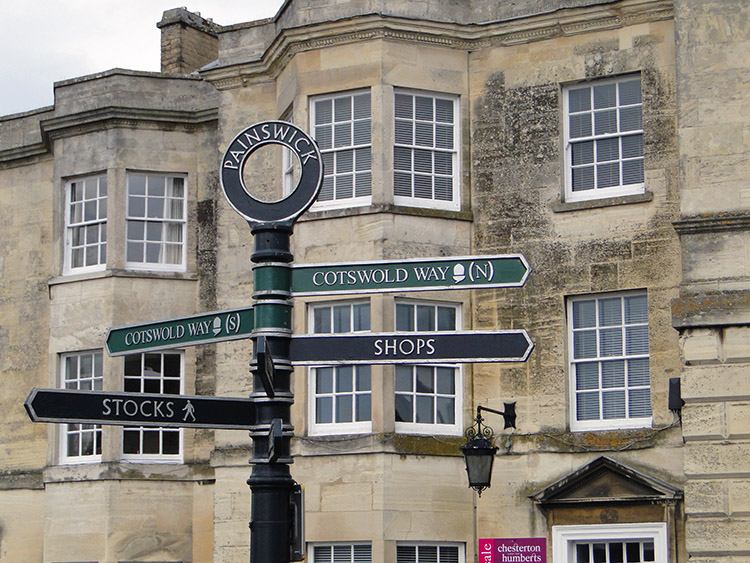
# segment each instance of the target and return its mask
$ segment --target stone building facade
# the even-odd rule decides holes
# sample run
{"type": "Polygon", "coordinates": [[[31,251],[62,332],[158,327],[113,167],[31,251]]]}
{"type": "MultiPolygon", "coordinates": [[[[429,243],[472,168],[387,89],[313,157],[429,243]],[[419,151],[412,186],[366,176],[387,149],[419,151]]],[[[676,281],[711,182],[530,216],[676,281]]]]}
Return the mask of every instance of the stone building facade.
{"type": "MultiPolygon", "coordinates": [[[[179,7],[162,18],[162,73],[115,70],[55,83],[55,106],[0,118],[0,214],[5,252],[0,257],[0,421],[0,562],[237,562],[248,560],[250,438],[243,431],[31,424],[22,404],[33,387],[242,397],[252,393],[248,339],[113,358],[102,348],[109,328],[248,306],[252,299],[252,238],[247,225],[220,195],[219,159],[235,134],[260,120],[289,120],[318,139],[327,173],[319,200],[295,225],[292,250],[297,264],[523,254],[532,272],[522,288],[295,297],[294,333],[526,329],[535,346],[526,363],[295,367],[292,475],[305,486],[307,558],[312,562],[489,562],[482,539],[544,539],[543,556],[555,563],[738,561],[750,553],[748,385],[744,373],[750,354],[747,255],[749,201],[746,183],[750,90],[747,80],[750,9],[740,0],[537,0],[530,2],[287,0],[274,18],[223,27],[179,7]],[[479,405],[497,409],[516,401],[517,429],[498,431],[493,485],[479,497],[468,487],[460,448],[479,405]]],[[[243,178],[264,200],[282,197],[294,186],[299,168],[280,146],[255,152],[243,178]]],[[[502,427],[489,413],[486,424],[502,427]]]]}

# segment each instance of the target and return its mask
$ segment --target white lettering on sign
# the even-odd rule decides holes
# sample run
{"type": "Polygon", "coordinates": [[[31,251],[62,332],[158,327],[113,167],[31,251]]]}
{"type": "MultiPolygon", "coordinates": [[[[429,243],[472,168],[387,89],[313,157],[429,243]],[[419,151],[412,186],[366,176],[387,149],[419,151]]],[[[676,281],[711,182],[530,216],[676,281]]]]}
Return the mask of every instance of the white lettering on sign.
{"type": "Polygon", "coordinates": [[[210,331],[211,325],[211,321],[199,321],[191,323],[187,325],[188,329],[188,333],[191,337],[207,335],[210,331]]]}
{"type": "Polygon", "coordinates": [[[249,151],[257,144],[271,139],[280,142],[296,152],[303,166],[310,159],[317,160],[317,156],[314,148],[306,137],[298,134],[296,130],[280,122],[274,123],[264,123],[249,129],[241,136],[235,139],[236,143],[241,146],[243,150],[228,150],[225,156],[231,157],[223,162],[223,167],[234,170],[238,170],[244,156],[249,151]]]}
{"type": "Polygon", "coordinates": [[[368,284],[372,283],[378,285],[386,284],[403,283],[408,279],[409,275],[408,271],[404,268],[386,269],[385,268],[372,270],[366,269],[362,270],[320,271],[316,272],[313,276],[313,284],[318,287],[327,286],[345,285],[368,284]]]}
{"type": "Polygon", "coordinates": [[[422,354],[433,355],[436,351],[434,347],[435,342],[435,338],[420,338],[399,337],[397,338],[384,338],[375,340],[374,344],[375,352],[374,356],[409,356],[413,354],[422,354]]]}
{"type": "Polygon", "coordinates": [[[415,267],[415,274],[418,281],[445,281],[447,274],[451,266],[439,267],[415,267]]]}
{"type": "Polygon", "coordinates": [[[138,402],[131,399],[109,398],[102,399],[102,414],[105,416],[119,416],[123,415],[133,417],[140,415],[147,418],[157,417],[166,418],[170,418],[174,417],[174,402],[162,400],[145,400],[138,402]]]}
{"type": "Polygon", "coordinates": [[[124,341],[126,346],[135,346],[141,344],[147,344],[162,341],[167,341],[182,338],[185,333],[185,329],[183,325],[151,328],[129,332],[125,336],[124,341]]]}

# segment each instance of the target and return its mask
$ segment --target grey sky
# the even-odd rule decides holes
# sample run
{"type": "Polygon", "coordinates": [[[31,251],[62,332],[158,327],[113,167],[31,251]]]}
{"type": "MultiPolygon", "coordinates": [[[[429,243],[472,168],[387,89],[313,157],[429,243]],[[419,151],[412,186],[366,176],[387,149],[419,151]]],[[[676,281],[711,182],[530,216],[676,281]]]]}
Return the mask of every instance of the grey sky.
{"type": "Polygon", "coordinates": [[[160,32],[156,25],[165,10],[183,6],[223,26],[273,16],[284,0],[35,0],[31,3],[20,0],[0,0],[0,20],[4,24],[0,36],[0,116],[34,109],[53,104],[53,82],[119,67],[136,70],[159,71],[160,32]]]}

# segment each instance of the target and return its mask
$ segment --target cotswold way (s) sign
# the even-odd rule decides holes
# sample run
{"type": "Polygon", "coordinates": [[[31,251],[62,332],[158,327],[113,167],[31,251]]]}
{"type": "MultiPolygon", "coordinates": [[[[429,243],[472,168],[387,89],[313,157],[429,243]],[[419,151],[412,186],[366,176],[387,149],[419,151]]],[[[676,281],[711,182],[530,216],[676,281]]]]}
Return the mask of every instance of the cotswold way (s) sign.
{"type": "Polygon", "coordinates": [[[254,325],[253,307],[215,312],[144,324],[113,328],[107,333],[106,344],[109,356],[118,356],[136,352],[155,351],[239,339],[250,338],[254,325]]]}

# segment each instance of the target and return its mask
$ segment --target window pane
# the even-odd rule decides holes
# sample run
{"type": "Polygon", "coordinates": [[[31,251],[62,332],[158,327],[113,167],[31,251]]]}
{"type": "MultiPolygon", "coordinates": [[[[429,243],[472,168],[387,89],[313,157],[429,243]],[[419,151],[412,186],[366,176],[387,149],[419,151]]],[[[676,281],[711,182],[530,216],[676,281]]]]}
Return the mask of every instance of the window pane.
{"type": "Polygon", "coordinates": [[[634,389],[629,392],[629,417],[646,417],[651,416],[652,413],[650,399],[650,389],[634,389]]]}
{"type": "Polygon", "coordinates": [[[435,422],[434,417],[434,398],[431,396],[424,396],[418,395],[416,398],[416,423],[426,423],[431,424],[435,422]]]}
{"type": "Polygon", "coordinates": [[[604,111],[595,112],[594,117],[595,125],[594,129],[595,135],[603,135],[617,132],[617,110],[608,110],[604,111]]]}
{"type": "Polygon", "coordinates": [[[435,331],[435,314],[436,310],[435,306],[421,305],[416,306],[417,312],[417,331],[435,331]]]}
{"type": "Polygon", "coordinates": [[[601,363],[602,373],[602,388],[625,387],[625,363],[622,359],[617,361],[607,361],[601,363]]]}
{"type": "Polygon", "coordinates": [[[313,333],[332,333],[331,314],[331,307],[316,307],[313,312],[314,324],[313,333]]]}
{"type": "Polygon", "coordinates": [[[583,168],[574,168],[572,171],[572,187],[573,191],[591,190],[595,188],[594,177],[594,167],[585,167],[583,168]]]}
{"type": "Polygon", "coordinates": [[[316,374],[316,393],[333,393],[333,368],[318,368],[315,370],[316,374]]]}
{"type": "Polygon", "coordinates": [[[572,139],[591,136],[592,132],[592,127],[591,114],[580,114],[578,115],[571,115],[569,119],[569,134],[572,139]]]}
{"type": "Polygon", "coordinates": [[[443,397],[437,397],[437,423],[442,424],[455,424],[455,410],[454,406],[455,402],[453,398],[443,397]]]}
{"type": "Polygon", "coordinates": [[[625,330],[626,338],[626,354],[630,355],[647,354],[649,346],[648,327],[644,325],[640,326],[627,327],[625,330]]]}
{"type": "Polygon", "coordinates": [[[591,358],[597,356],[597,336],[596,331],[592,330],[574,332],[573,336],[574,340],[574,359],[591,358]]]}
{"type": "Polygon", "coordinates": [[[614,298],[612,299],[601,299],[599,302],[599,322],[601,326],[610,326],[622,324],[622,313],[621,298],[614,298]]]}
{"type": "Polygon", "coordinates": [[[336,393],[349,393],[353,391],[353,370],[352,366],[343,366],[336,368],[336,393]]]}
{"type": "Polygon", "coordinates": [[[599,364],[596,362],[589,362],[576,364],[576,390],[582,390],[599,389],[599,364]]]}
{"type": "Polygon", "coordinates": [[[371,421],[371,395],[369,394],[356,395],[356,421],[371,421]]]}
{"type": "Polygon", "coordinates": [[[612,163],[608,164],[603,164],[596,167],[596,182],[598,188],[610,187],[619,185],[620,181],[620,171],[618,163],[612,163]]]}
{"type": "Polygon", "coordinates": [[[588,392],[586,393],[577,393],[576,396],[577,401],[576,408],[576,419],[581,421],[588,420],[596,420],[600,418],[599,409],[599,394],[595,392],[588,392]]]}
{"type": "Polygon", "coordinates": [[[600,85],[594,87],[594,109],[599,109],[608,107],[612,107],[616,105],[616,86],[613,82],[608,84],[600,85]]]}
{"type": "Polygon", "coordinates": [[[642,386],[650,384],[649,365],[649,358],[643,358],[641,359],[634,359],[628,360],[628,386],[642,386]]]}
{"type": "Polygon", "coordinates": [[[353,418],[352,405],[352,395],[340,395],[336,397],[336,422],[343,423],[352,422],[353,418]]]}
{"type": "Polygon", "coordinates": [[[619,327],[612,329],[604,329],[600,331],[600,337],[601,341],[600,348],[600,352],[601,356],[617,356],[622,355],[622,331],[619,327]]]}
{"type": "Polygon", "coordinates": [[[619,419],[625,417],[625,391],[606,391],[602,393],[603,419],[619,419]]]}
{"type": "Polygon", "coordinates": [[[398,422],[413,422],[413,409],[412,398],[411,396],[395,394],[395,420],[398,422]]]}
{"type": "Polygon", "coordinates": [[[575,166],[594,162],[594,145],[593,141],[588,141],[586,142],[575,143],[571,145],[572,153],[572,164],[575,166]]]}
{"type": "Polygon", "coordinates": [[[588,87],[570,90],[568,98],[569,102],[569,112],[571,113],[583,111],[587,111],[591,109],[591,89],[588,87]]]}
{"type": "Polygon", "coordinates": [[[448,394],[452,395],[455,394],[455,372],[453,368],[438,367],[436,370],[436,389],[438,394],[448,394]]]}
{"type": "Polygon", "coordinates": [[[333,415],[332,411],[333,401],[332,397],[318,397],[316,400],[316,423],[331,423],[333,419],[333,415]]]}
{"type": "Polygon", "coordinates": [[[640,104],[642,102],[641,91],[641,80],[639,79],[621,82],[619,84],[620,105],[640,104]]]}
{"type": "Polygon", "coordinates": [[[417,393],[434,393],[434,373],[432,367],[416,366],[416,389],[417,393]]]}
{"type": "Polygon", "coordinates": [[[411,366],[397,365],[395,369],[395,387],[396,391],[412,391],[413,387],[413,374],[411,366]]]}
{"type": "Polygon", "coordinates": [[[576,545],[576,563],[590,563],[589,550],[589,545],[585,544],[576,545]]]}

